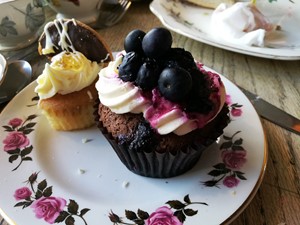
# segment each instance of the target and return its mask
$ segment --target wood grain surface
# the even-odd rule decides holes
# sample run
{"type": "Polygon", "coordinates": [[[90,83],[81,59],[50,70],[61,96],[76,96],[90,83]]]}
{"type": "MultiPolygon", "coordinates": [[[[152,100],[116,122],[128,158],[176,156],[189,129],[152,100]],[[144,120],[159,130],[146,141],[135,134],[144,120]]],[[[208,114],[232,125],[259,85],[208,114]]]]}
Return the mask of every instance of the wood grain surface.
{"type": "MultiPolygon", "coordinates": [[[[300,137],[271,123],[266,120],[262,119],[262,122],[268,146],[268,161],[264,178],[261,185],[256,194],[250,203],[245,209],[231,224],[236,225],[300,225],[300,137]]],[[[173,46],[184,48],[192,53],[195,58],[211,68],[222,74],[233,82],[259,95],[266,100],[298,118],[300,118],[300,61],[283,61],[267,59],[249,56],[228,51],[213,47],[172,32],[173,38],[173,46]]],[[[140,29],[147,31],[154,27],[163,26],[161,22],[153,15],[149,9],[149,1],[138,1],[133,3],[128,12],[120,22],[114,26],[102,29],[98,31],[108,43],[112,51],[118,51],[123,49],[123,40],[127,33],[134,29],[140,29]]],[[[199,224],[205,224],[205,222],[199,222],[199,224]]]]}

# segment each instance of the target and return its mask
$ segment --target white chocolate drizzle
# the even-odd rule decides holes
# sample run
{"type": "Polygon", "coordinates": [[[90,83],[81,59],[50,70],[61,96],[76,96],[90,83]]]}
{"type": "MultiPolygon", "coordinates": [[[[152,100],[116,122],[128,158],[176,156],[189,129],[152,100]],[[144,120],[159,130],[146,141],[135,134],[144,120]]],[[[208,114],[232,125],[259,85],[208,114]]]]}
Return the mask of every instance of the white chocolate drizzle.
{"type": "MultiPolygon", "coordinates": [[[[53,53],[55,52],[53,47],[58,48],[58,46],[57,46],[52,42],[49,30],[49,27],[53,25],[54,24],[59,34],[59,38],[58,44],[61,48],[61,49],[65,51],[70,51],[71,49],[73,53],[74,52],[76,51],[70,38],[68,34],[68,25],[67,27],[68,21],[63,21],[63,19],[56,19],[52,22],[47,23],[44,28],[45,40],[45,46],[42,50],[42,54],[48,54],[53,53]]],[[[72,20],[75,26],[76,25],[77,25],[75,20],[73,18],[72,20]]]]}
{"type": "Polygon", "coordinates": [[[108,53],[107,53],[106,57],[100,61],[102,63],[109,59],[110,58],[110,54],[108,53]]]}

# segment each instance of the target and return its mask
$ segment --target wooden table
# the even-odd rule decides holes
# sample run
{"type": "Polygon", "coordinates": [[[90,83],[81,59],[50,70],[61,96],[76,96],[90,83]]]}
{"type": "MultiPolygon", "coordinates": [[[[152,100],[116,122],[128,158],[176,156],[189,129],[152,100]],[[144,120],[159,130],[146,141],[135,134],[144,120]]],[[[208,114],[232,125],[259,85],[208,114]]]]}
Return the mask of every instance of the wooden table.
{"type": "MultiPolygon", "coordinates": [[[[262,119],[263,126],[268,144],[268,161],[264,178],[262,183],[257,193],[247,208],[230,224],[235,225],[296,225],[300,224],[300,137],[271,123],[266,120],[262,119]]],[[[260,58],[244,55],[213,47],[193,40],[178,34],[172,32],[174,42],[174,46],[182,47],[191,52],[196,59],[225,76],[235,83],[259,95],[266,100],[296,117],[300,118],[300,61],[283,61],[260,58]]],[[[127,33],[134,29],[140,29],[147,31],[154,27],[162,26],[161,22],[149,11],[149,2],[133,2],[132,6],[129,11],[121,21],[115,26],[99,30],[99,32],[104,38],[110,46],[112,51],[117,51],[123,49],[123,40],[127,33]]],[[[30,54],[24,58],[30,59],[30,54]]],[[[35,71],[36,77],[40,71],[35,71]]]]}

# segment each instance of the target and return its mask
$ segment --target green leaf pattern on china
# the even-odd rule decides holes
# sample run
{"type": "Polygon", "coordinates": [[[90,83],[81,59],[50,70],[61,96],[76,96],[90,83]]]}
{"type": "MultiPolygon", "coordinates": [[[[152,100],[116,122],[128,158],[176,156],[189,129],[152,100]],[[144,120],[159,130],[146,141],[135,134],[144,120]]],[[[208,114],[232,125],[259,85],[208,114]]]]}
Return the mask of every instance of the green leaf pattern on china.
{"type": "Polygon", "coordinates": [[[8,35],[18,35],[18,33],[15,27],[13,27],[17,24],[15,22],[10,20],[7,16],[6,16],[2,18],[0,26],[0,35],[6,37],[8,35]]]}
{"type": "Polygon", "coordinates": [[[14,118],[9,121],[8,124],[2,126],[7,135],[3,141],[4,146],[3,149],[9,156],[8,160],[12,165],[16,160],[20,160],[18,164],[12,171],[16,170],[20,167],[23,162],[28,161],[32,161],[32,157],[30,155],[33,149],[33,147],[30,143],[28,136],[30,133],[34,131],[34,126],[37,124],[33,120],[38,116],[34,114],[30,115],[24,120],[20,118],[14,118]]]}
{"type": "MultiPolygon", "coordinates": [[[[28,3],[26,7],[25,11],[11,5],[14,9],[20,13],[25,15],[25,27],[31,31],[35,31],[39,27],[45,22],[45,18],[44,11],[39,9],[43,8],[43,4],[42,0],[35,0],[31,3],[28,3]]],[[[6,37],[9,35],[15,36],[19,34],[16,28],[16,22],[12,20],[13,19],[8,17],[10,16],[6,16],[1,19],[0,30],[0,35],[4,37],[6,37]]]]}
{"type": "Polygon", "coordinates": [[[247,153],[246,149],[242,146],[243,144],[243,139],[236,136],[242,132],[238,131],[231,136],[223,135],[224,142],[220,146],[221,155],[222,161],[214,165],[212,170],[206,173],[213,178],[203,182],[202,182],[205,186],[210,187],[219,187],[219,183],[223,183],[224,186],[231,188],[238,186],[238,185],[241,180],[246,181],[245,173],[240,171],[244,165],[247,161],[246,157],[247,153]]]}
{"type": "Polygon", "coordinates": [[[31,174],[26,182],[29,187],[21,187],[16,190],[14,196],[18,202],[13,207],[20,207],[24,209],[28,207],[32,208],[36,215],[38,219],[43,219],[50,224],[63,222],[67,225],[72,225],[76,224],[76,220],[80,220],[86,225],[88,224],[84,217],[84,215],[91,209],[87,208],[79,209],[79,205],[75,200],[69,199],[69,204],[64,198],[53,196],[52,186],[48,186],[46,179],[38,182],[38,176],[39,172],[34,172],[36,173],[31,174]]]}
{"type": "Polygon", "coordinates": [[[165,204],[169,206],[162,206],[158,208],[150,214],[148,212],[138,209],[136,213],[130,210],[125,210],[125,218],[119,216],[112,211],[110,212],[109,217],[110,221],[115,225],[137,225],[154,224],[149,221],[156,221],[155,224],[166,224],[183,225],[187,217],[195,216],[198,212],[198,210],[191,209],[191,205],[198,204],[208,206],[208,204],[204,202],[192,202],[188,194],[184,197],[183,201],[179,200],[168,200],[165,204]],[[129,221],[125,221],[126,218],[129,221]]]}

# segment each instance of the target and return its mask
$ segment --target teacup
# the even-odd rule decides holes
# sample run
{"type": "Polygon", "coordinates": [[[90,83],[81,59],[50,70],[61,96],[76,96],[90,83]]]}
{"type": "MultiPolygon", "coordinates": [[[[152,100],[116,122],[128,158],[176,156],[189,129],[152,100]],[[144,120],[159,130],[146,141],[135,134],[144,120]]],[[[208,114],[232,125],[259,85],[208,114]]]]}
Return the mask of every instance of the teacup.
{"type": "Polygon", "coordinates": [[[27,46],[31,44],[38,38],[39,34],[38,32],[40,27],[45,23],[45,17],[43,5],[43,0],[0,0],[0,50],[9,50],[22,48],[27,46]]]}
{"type": "Polygon", "coordinates": [[[49,4],[49,5],[53,10],[57,12],[57,18],[67,18],[71,19],[73,18],[78,20],[86,24],[93,24],[97,19],[100,12],[99,10],[103,0],[48,0],[49,4]]]}

